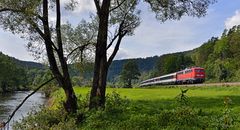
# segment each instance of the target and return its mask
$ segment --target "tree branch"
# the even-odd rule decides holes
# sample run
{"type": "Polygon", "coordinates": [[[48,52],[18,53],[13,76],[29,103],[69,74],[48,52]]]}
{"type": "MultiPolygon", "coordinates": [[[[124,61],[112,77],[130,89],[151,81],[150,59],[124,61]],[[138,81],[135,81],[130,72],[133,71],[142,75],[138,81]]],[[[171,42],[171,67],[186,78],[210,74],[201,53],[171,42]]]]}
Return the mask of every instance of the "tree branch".
{"type": "Polygon", "coordinates": [[[121,6],[126,0],[123,0],[121,3],[117,2],[119,4],[117,6],[111,9],[110,10],[109,12],[113,11],[121,6]]]}
{"type": "MultiPolygon", "coordinates": [[[[59,85],[62,86],[63,84],[62,85],[63,76],[61,72],[58,67],[56,59],[53,51],[54,49],[53,47],[55,46],[53,42],[52,41],[51,36],[51,32],[49,26],[49,22],[48,20],[49,14],[48,10],[49,12],[48,5],[48,0],[44,0],[41,2],[43,2],[42,6],[43,10],[43,23],[44,33],[45,43],[48,59],[50,66],[51,71],[52,71],[54,76],[55,76],[58,81],[59,85]]],[[[57,53],[59,53],[58,50],[57,53]]]]}
{"type": "Polygon", "coordinates": [[[118,40],[116,44],[113,52],[109,58],[107,62],[107,66],[108,68],[111,64],[119,49],[120,45],[121,42],[123,37],[127,34],[127,31],[123,33],[124,34],[119,35],[118,40]]]}
{"type": "Polygon", "coordinates": [[[61,52],[63,50],[62,45],[61,30],[61,17],[60,4],[60,0],[56,0],[56,28],[57,38],[58,48],[61,52]]]}
{"type": "MultiPolygon", "coordinates": [[[[9,12],[21,13],[25,13],[25,10],[14,9],[8,8],[2,8],[1,10],[0,8],[0,12],[11,11],[9,12]]],[[[41,20],[43,20],[43,17],[38,14],[32,13],[31,14],[37,17],[41,20]]]]}
{"type": "Polygon", "coordinates": [[[108,50],[112,45],[115,40],[116,40],[119,35],[119,31],[113,38],[110,42],[108,46],[107,47],[108,50]]]}
{"type": "Polygon", "coordinates": [[[91,42],[88,42],[88,43],[81,46],[79,46],[74,49],[67,55],[67,60],[70,56],[71,55],[75,52],[75,51],[79,49],[81,51],[83,51],[86,47],[87,46],[91,44],[91,42]]]}
{"type": "Polygon", "coordinates": [[[97,14],[99,15],[101,11],[100,2],[99,0],[94,0],[95,5],[97,10],[97,14]]]}
{"type": "Polygon", "coordinates": [[[26,97],[24,99],[16,108],[9,117],[7,121],[6,122],[2,122],[0,125],[0,128],[2,128],[6,126],[11,120],[15,114],[19,109],[25,102],[26,100],[34,94],[41,88],[45,85],[49,83],[50,82],[56,78],[54,77],[52,77],[52,78],[42,84],[38,87],[31,93],[26,97]]]}
{"type": "Polygon", "coordinates": [[[22,10],[14,9],[6,8],[2,8],[1,10],[0,8],[0,12],[10,11],[13,12],[24,12],[22,10]]]}

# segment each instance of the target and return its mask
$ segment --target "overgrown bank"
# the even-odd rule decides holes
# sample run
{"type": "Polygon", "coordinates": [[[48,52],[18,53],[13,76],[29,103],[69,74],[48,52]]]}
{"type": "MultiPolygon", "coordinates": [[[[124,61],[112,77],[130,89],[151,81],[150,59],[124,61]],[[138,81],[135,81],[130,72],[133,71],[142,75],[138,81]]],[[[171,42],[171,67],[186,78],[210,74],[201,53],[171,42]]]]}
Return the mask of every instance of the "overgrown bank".
{"type": "Polygon", "coordinates": [[[60,103],[61,104],[63,100],[63,92],[60,90],[56,92],[52,95],[53,101],[53,105],[48,108],[44,108],[40,113],[36,113],[23,120],[22,124],[17,124],[15,128],[18,129],[70,129],[220,129],[237,128],[240,126],[239,122],[240,100],[240,88],[236,87],[215,87],[191,88],[186,92],[182,91],[182,93],[179,88],[166,88],[140,89],[108,89],[107,101],[105,110],[94,110],[88,111],[87,104],[88,106],[88,94],[89,88],[82,88],[76,87],[75,90],[78,96],[78,103],[79,107],[77,115],[68,116],[60,106],[56,104],[60,103]]]}

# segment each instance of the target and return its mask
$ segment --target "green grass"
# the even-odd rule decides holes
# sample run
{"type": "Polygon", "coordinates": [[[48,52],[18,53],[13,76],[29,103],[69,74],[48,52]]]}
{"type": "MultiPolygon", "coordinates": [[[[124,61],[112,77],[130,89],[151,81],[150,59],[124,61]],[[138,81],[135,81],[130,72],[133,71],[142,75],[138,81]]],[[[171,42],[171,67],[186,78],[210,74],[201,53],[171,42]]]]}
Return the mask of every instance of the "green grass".
{"type": "Polygon", "coordinates": [[[235,86],[231,87],[210,87],[197,87],[181,88],[184,89],[189,89],[186,94],[190,105],[179,105],[175,97],[181,93],[180,88],[172,86],[170,87],[163,87],[157,86],[153,88],[134,88],[130,89],[120,88],[107,88],[106,109],[92,110],[89,111],[86,107],[88,104],[88,100],[79,97],[89,97],[90,88],[78,87],[73,88],[79,100],[78,104],[82,107],[79,107],[78,114],[70,116],[64,116],[61,102],[64,100],[64,95],[63,90],[56,91],[52,96],[53,106],[49,108],[55,108],[53,109],[47,109],[34,116],[29,116],[27,120],[21,124],[20,123],[18,129],[31,129],[36,127],[26,124],[38,124],[40,129],[59,129],[66,128],[86,130],[90,129],[105,130],[124,130],[128,129],[135,130],[156,130],[160,129],[171,130],[177,129],[181,130],[224,129],[238,129],[240,126],[240,87],[235,86]],[[228,107],[224,104],[224,99],[227,97],[231,99],[232,104],[228,107]],[[61,109],[54,109],[59,108],[61,109]]]}
{"type": "MultiPolygon", "coordinates": [[[[215,87],[208,86],[210,87],[197,87],[181,88],[184,89],[189,89],[186,95],[187,95],[190,102],[190,105],[195,108],[201,109],[205,111],[212,112],[221,112],[224,107],[224,99],[225,97],[229,97],[232,101],[232,107],[234,112],[240,112],[240,87],[236,86],[230,87],[219,87],[213,86],[215,87]]],[[[140,103],[150,107],[153,107],[157,109],[169,109],[175,107],[176,101],[176,96],[181,93],[180,92],[180,88],[178,87],[161,87],[157,86],[159,87],[149,88],[131,88],[133,89],[125,88],[107,88],[107,93],[111,93],[114,91],[120,94],[121,96],[131,100],[134,103],[140,103]]],[[[76,95],[79,95],[86,96],[86,94],[90,93],[90,88],[80,87],[76,87],[74,88],[76,95]]],[[[59,94],[55,94],[53,95],[63,95],[63,91],[61,90],[60,94],[57,92],[59,94]]]]}

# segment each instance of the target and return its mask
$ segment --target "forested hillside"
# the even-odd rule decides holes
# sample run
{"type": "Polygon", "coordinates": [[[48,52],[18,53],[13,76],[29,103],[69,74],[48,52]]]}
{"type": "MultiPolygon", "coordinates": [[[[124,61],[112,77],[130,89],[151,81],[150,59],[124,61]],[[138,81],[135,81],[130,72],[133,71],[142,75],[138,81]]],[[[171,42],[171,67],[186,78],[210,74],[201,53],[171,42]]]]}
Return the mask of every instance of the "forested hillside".
{"type": "Polygon", "coordinates": [[[207,75],[207,79],[210,81],[240,81],[240,30],[240,26],[235,26],[229,30],[224,30],[222,36],[219,38],[213,38],[199,48],[197,48],[194,52],[192,56],[192,58],[196,65],[201,66],[202,66],[206,69],[207,75]]]}
{"type": "Polygon", "coordinates": [[[25,88],[26,86],[26,73],[25,69],[15,64],[15,62],[9,57],[1,53],[0,54],[0,92],[4,92],[17,90],[21,88],[25,88]]]}
{"type": "Polygon", "coordinates": [[[25,61],[21,61],[15,58],[11,57],[8,56],[0,52],[0,92],[5,92],[9,91],[22,90],[30,89],[31,85],[35,82],[36,82],[36,77],[40,77],[44,75],[46,70],[44,69],[44,65],[43,65],[39,63],[25,61]]]}

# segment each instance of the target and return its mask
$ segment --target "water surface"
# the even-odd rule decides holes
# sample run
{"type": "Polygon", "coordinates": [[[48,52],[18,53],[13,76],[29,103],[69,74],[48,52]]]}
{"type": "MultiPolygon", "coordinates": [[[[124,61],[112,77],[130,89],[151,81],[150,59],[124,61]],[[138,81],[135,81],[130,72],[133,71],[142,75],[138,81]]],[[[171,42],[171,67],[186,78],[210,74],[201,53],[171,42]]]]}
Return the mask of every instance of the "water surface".
{"type": "MultiPolygon", "coordinates": [[[[0,122],[6,122],[9,116],[22,101],[27,95],[31,93],[31,91],[19,91],[17,92],[10,93],[4,94],[0,94],[0,122]]],[[[23,105],[15,114],[10,123],[9,129],[11,130],[11,126],[13,123],[14,122],[18,121],[27,115],[32,110],[38,109],[38,106],[43,105],[45,101],[44,95],[41,93],[36,93],[30,97],[23,105]]]]}

